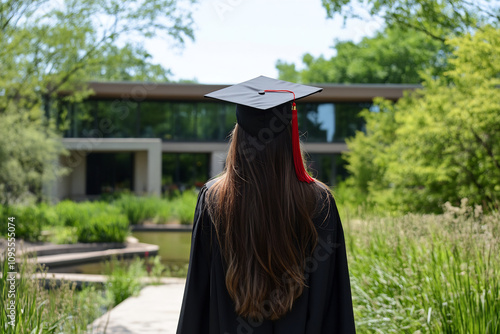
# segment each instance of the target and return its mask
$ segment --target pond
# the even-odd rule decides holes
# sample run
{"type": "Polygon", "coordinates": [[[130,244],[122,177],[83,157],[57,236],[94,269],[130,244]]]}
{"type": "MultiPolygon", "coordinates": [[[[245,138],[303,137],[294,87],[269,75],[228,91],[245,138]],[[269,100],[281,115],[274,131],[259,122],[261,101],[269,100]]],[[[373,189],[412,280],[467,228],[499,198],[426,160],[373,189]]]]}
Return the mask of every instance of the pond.
{"type": "MultiPolygon", "coordinates": [[[[191,232],[156,232],[142,231],[140,232],[133,232],[132,236],[138,239],[139,242],[157,245],[159,246],[159,250],[158,255],[161,256],[162,262],[166,267],[174,271],[176,271],[185,267],[189,261],[189,257],[191,241],[191,232]]],[[[104,274],[105,269],[104,262],[95,262],[93,263],[89,263],[63,267],[50,269],[49,272],[58,273],[71,273],[94,274],[104,274]]]]}

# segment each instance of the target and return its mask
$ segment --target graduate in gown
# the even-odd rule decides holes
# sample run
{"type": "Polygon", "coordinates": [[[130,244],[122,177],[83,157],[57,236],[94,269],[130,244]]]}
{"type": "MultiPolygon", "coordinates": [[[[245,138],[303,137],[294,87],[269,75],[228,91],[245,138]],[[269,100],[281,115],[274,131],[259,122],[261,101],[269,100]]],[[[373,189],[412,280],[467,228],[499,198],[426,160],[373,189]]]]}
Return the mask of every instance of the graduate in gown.
{"type": "Polygon", "coordinates": [[[195,213],[189,266],[177,334],[312,334],[355,333],[355,328],[348,268],[343,230],[335,202],[327,187],[319,181],[309,176],[305,169],[300,148],[295,100],[319,92],[321,88],[295,84],[262,76],[212,93],[205,96],[236,104],[237,125],[233,131],[225,168],[223,174],[204,185],[199,194],[195,213]]]}

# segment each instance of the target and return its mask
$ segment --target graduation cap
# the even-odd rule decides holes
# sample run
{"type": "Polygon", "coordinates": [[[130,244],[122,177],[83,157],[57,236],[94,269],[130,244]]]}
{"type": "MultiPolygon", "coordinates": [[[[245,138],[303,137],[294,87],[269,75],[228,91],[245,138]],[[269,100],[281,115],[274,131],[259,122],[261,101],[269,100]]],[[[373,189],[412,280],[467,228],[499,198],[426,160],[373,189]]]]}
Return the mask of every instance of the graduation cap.
{"type": "Polygon", "coordinates": [[[322,88],[298,84],[270,78],[262,76],[206,94],[205,97],[212,98],[236,104],[236,109],[237,123],[248,133],[253,136],[258,138],[265,133],[269,133],[277,135],[283,131],[291,120],[292,124],[292,141],[294,164],[297,177],[300,181],[310,183],[314,181],[305,170],[300,150],[299,133],[298,129],[297,112],[295,100],[302,98],[321,91],[322,88]]]}

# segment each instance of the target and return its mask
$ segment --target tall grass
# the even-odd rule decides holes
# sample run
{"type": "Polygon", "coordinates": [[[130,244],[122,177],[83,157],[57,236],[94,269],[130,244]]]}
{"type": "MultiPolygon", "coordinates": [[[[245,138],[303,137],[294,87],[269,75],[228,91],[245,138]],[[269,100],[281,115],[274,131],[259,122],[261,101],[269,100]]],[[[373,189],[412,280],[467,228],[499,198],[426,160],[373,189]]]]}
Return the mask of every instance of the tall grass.
{"type": "Polygon", "coordinates": [[[147,275],[143,259],[137,257],[131,262],[127,264],[126,262],[120,261],[114,256],[111,261],[107,261],[105,265],[106,269],[105,269],[107,277],[106,288],[109,299],[113,301],[113,305],[116,305],[131,296],[137,295],[143,286],[141,279],[147,275]]]}
{"type": "Polygon", "coordinates": [[[480,207],[470,208],[464,200],[459,208],[446,204],[443,215],[417,215],[411,214],[398,218],[355,220],[346,220],[345,225],[354,307],[358,333],[500,333],[500,217],[498,211],[484,216],[480,207]]]}
{"type": "Polygon", "coordinates": [[[8,262],[3,260],[5,256],[0,261],[2,272],[0,279],[0,308],[2,315],[0,319],[0,332],[7,334],[42,333],[82,333],[92,321],[104,313],[110,305],[102,293],[94,287],[87,287],[80,291],[76,291],[74,285],[64,281],[58,288],[53,284],[49,290],[44,288],[45,280],[40,282],[31,278],[38,266],[32,262],[27,262],[25,257],[18,265],[17,271],[20,274],[15,283],[16,289],[15,306],[15,315],[14,326],[9,325],[10,319],[6,317],[9,304],[8,293],[10,285],[8,281],[8,262]]]}

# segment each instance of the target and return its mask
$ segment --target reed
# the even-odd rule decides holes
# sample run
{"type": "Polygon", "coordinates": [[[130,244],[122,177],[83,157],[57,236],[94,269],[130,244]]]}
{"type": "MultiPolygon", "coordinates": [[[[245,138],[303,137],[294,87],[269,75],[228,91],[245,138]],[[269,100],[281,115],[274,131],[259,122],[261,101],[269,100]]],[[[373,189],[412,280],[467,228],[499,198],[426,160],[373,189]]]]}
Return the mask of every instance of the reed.
{"type": "Polygon", "coordinates": [[[446,204],[442,215],[424,215],[410,214],[397,218],[372,218],[361,220],[345,219],[345,227],[355,314],[358,333],[500,333],[500,218],[500,214],[494,211],[485,216],[480,207],[469,207],[465,199],[459,208],[446,204]]]}

